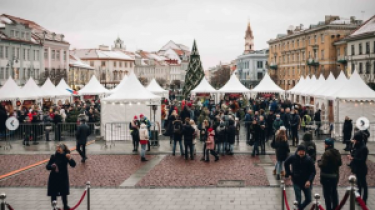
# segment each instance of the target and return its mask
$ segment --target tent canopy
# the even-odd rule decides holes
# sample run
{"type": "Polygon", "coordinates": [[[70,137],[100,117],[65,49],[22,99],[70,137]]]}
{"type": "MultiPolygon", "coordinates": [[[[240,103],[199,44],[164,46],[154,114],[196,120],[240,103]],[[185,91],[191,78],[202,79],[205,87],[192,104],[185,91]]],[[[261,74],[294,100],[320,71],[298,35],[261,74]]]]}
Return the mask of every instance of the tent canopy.
{"type": "Polygon", "coordinates": [[[155,79],[152,79],[150,83],[146,88],[148,90],[153,93],[157,94],[164,93],[168,93],[168,91],[164,89],[159,85],[155,79]]]}
{"type": "Polygon", "coordinates": [[[123,85],[119,86],[119,90],[113,93],[112,95],[102,99],[102,101],[123,102],[135,102],[142,101],[159,100],[162,98],[161,97],[152,93],[144,87],[136,77],[135,74],[131,74],[123,85]]]}
{"type": "Polygon", "coordinates": [[[298,82],[292,89],[286,91],[291,94],[293,93],[293,91],[298,90],[298,88],[300,88],[305,82],[305,78],[302,76],[301,76],[298,82]]]}
{"type": "Polygon", "coordinates": [[[212,87],[209,83],[205,77],[203,77],[201,81],[197,86],[196,88],[191,91],[191,93],[195,94],[196,93],[215,93],[218,91],[212,87]]]}
{"type": "Polygon", "coordinates": [[[17,99],[20,94],[21,94],[21,90],[20,88],[10,76],[8,79],[0,90],[0,100],[2,101],[9,100],[13,100],[17,99]]]}
{"type": "Polygon", "coordinates": [[[242,84],[238,79],[235,74],[232,74],[230,78],[226,84],[220,89],[219,88],[218,92],[223,93],[247,93],[252,92],[242,84]]]}
{"type": "Polygon", "coordinates": [[[355,101],[358,100],[367,101],[371,101],[375,100],[375,91],[370,88],[362,79],[358,73],[357,71],[354,71],[346,85],[345,85],[333,94],[330,96],[326,98],[331,99],[343,99],[355,101]]]}
{"type": "Polygon", "coordinates": [[[69,91],[66,89],[70,89],[70,88],[67,84],[63,78],[62,78],[59,83],[56,87],[56,88],[62,92],[67,93],[70,95],[69,91]]]}
{"type": "Polygon", "coordinates": [[[109,90],[110,93],[113,93],[119,90],[123,84],[124,84],[128,77],[129,76],[125,75],[117,86],[113,89],[109,90]]]}
{"type": "Polygon", "coordinates": [[[311,79],[308,75],[304,80],[299,82],[292,90],[290,90],[288,91],[292,94],[296,94],[299,91],[304,88],[310,83],[311,79]]]}
{"type": "Polygon", "coordinates": [[[314,95],[315,91],[317,90],[324,85],[326,81],[323,75],[322,74],[318,77],[320,78],[313,84],[309,86],[311,87],[304,92],[300,94],[302,95],[310,96],[314,95]]]}
{"type": "Polygon", "coordinates": [[[83,87],[79,92],[79,95],[101,95],[107,93],[109,93],[109,90],[108,90],[102,86],[95,76],[96,75],[93,75],[88,84],[83,87]]]}
{"type": "Polygon", "coordinates": [[[293,94],[301,95],[306,92],[312,87],[310,86],[316,84],[316,77],[314,74],[311,79],[306,81],[305,85],[298,90],[293,92],[295,93],[293,94]]]}
{"type": "Polygon", "coordinates": [[[47,93],[40,88],[31,77],[30,78],[21,90],[21,94],[19,95],[19,99],[24,100],[34,100],[44,98],[49,98],[54,97],[54,95],[50,93],[47,93]]]}
{"type": "MultiPolygon", "coordinates": [[[[336,92],[341,89],[344,85],[347,85],[349,81],[346,77],[344,73],[341,71],[340,75],[332,82],[329,84],[330,83],[326,83],[324,87],[327,87],[323,89],[318,89],[319,92],[315,93],[316,97],[325,98],[331,96],[336,92]],[[328,87],[330,88],[327,88],[328,87]]],[[[332,76],[333,78],[333,75],[332,76]]]]}
{"type": "Polygon", "coordinates": [[[47,78],[47,79],[43,85],[41,86],[41,90],[43,91],[49,95],[55,96],[57,98],[65,97],[69,97],[70,95],[70,93],[69,92],[65,90],[64,92],[59,89],[54,85],[53,84],[49,78],[47,78]]]}
{"type": "Polygon", "coordinates": [[[278,93],[280,94],[285,92],[286,91],[282,89],[277,85],[274,82],[270,77],[268,73],[266,73],[262,80],[260,82],[255,88],[251,90],[251,92],[258,93],[278,93]]]}
{"type": "Polygon", "coordinates": [[[316,90],[315,91],[313,95],[316,97],[323,98],[324,98],[325,93],[329,90],[336,90],[336,87],[334,85],[336,82],[336,80],[332,73],[330,73],[324,84],[316,90]]]}

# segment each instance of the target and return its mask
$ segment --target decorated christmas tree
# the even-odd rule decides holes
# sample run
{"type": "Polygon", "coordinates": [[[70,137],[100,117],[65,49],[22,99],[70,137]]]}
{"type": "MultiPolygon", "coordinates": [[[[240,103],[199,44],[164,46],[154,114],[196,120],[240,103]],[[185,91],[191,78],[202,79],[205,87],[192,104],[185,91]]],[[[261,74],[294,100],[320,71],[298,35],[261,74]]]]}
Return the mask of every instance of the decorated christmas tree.
{"type": "Polygon", "coordinates": [[[190,91],[194,89],[200,82],[204,76],[204,73],[200,58],[199,52],[197,48],[196,41],[194,40],[189,62],[188,67],[185,78],[185,84],[183,89],[183,93],[185,98],[189,95],[190,91]]]}

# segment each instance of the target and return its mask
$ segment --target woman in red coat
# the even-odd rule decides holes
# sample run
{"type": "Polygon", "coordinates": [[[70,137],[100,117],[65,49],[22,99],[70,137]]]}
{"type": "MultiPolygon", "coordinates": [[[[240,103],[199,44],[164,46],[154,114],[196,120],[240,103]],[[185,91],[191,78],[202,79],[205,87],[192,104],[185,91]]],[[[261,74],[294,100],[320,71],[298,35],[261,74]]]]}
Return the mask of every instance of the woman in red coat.
{"type": "Polygon", "coordinates": [[[215,133],[213,129],[214,128],[209,128],[208,131],[208,137],[206,141],[206,156],[205,154],[206,160],[204,161],[208,162],[210,161],[209,156],[210,152],[215,158],[215,161],[217,161],[219,160],[219,156],[217,154],[215,150],[215,143],[214,136],[215,138],[215,133]]]}

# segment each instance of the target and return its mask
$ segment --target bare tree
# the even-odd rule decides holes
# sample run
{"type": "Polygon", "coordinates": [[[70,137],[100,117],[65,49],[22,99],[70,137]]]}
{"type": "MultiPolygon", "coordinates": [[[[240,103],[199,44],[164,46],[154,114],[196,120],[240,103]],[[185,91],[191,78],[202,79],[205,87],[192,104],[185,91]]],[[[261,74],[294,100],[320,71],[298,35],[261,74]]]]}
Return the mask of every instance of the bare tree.
{"type": "Polygon", "coordinates": [[[141,76],[138,78],[142,85],[144,85],[144,86],[148,84],[148,79],[145,77],[141,76]]]}
{"type": "Polygon", "coordinates": [[[161,87],[165,87],[166,83],[167,83],[166,79],[162,78],[157,78],[156,80],[161,87]]]}
{"type": "Polygon", "coordinates": [[[174,88],[175,89],[179,89],[181,84],[181,81],[179,80],[173,80],[171,83],[172,86],[173,84],[174,88]]]}
{"type": "Polygon", "coordinates": [[[226,83],[229,79],[231,74],[230,67],[228,66],[220,66],[219,69],[214,72],[214,74],[211,79],[211,83],[212,85],[217,87],[221,87],[226,84],[226,83]]]}

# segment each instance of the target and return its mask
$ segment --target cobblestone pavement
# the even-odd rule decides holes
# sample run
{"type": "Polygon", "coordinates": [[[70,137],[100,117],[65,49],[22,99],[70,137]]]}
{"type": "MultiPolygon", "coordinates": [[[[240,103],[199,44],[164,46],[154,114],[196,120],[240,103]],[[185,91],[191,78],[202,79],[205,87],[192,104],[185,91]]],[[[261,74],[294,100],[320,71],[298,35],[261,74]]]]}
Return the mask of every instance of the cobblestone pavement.
{"type": "MultiPolygon", "coordinates": [[[[69,177],[71,186],[85,186],[86,181],[90,181],[92,186],[97,186],[114,187],[118,186],[146,163],[140,161],[140,156],[136,155],[91,155],[84,165],[82,164],[78,155],[71,156],[76,160],[77,164],[76,168],[69,168],[69,177]]],[[[28,187],[47,186],[47,184],[49,173],[45,168],[46,163],[42,165],[5,179],[0,181],[0,187],[11,186],[28,187]]],[[[18,156],[7,160],[9,161],[6,166],[12,166],[15,160],[16,163],[24,160],[26,155],[22,156],[18,156]]],[[[39,155],[40,159],[46,158],[44,155],[39,155]]],[[[151,155],[146,158],[151,159],[151,155]]]]}
{"type": "Polygon", "coordinates": [[[136,186],[186,186],[217,186],[220,180],[243,180],[245,186],[264,186],[269,185],[264,169],[260,166],[257,166],[260,162],[259,158],[252,158],[248,155],[225,156],[221,156],[219,161],[215,162],[213,156],[211,156],[211,162],[207,163],[203,161],[200,161],[201,155],[197,155],[194,160],[185,160],[184,157],[168,155],[145,176],[136,186]]]}
{"type": "Polygon", "coordinates": [[[0,155],[0,175],[2,175],[21,168],[24,167],[28,166],[35,163],[46,159],[50,157],[49,155],[0,155]]]}
{"type": "MultiPolygon", "coordinates": [[[[280,188],[262,187],[253,187],[249,188],[204,188],[182,189],[131,189],[95,188],[91,189],[90,210],[118,210],[122,209],[131,210],[164,210],[168,209],[175,210],[231,210],[235,209],[252,210],[274,210],[281,209],[281,192],[280,188]]],[[[46,188],[1,188],[0,193],[7,193],[7,201],[16,210],[22,210],[27,209],[34,210],[51,209],[50,204],[50,198],[46,196],[46,188]]],[[[82,194],[84,189],[71,189],[71,194],[68,199],[71,208],[77,203],[82,194]]],[[[368,205],[369,209],[375,209],[375,189],[370,189],[369,194],[368,205]]],[[[292,205],[294,198],[294,193],[291,187],[286,189],[289,204],[292,205]]],[[[77,210],[83,209],[87,209],[87,204],[86,197],[77,210]]],[[[319,186],[313,189],[313,193],[317,193],[322,194],[322,190],[319,186]]],[[[345,192],[345,188],[339,188],[339,197],[342,198],[345,192]]],[[[324,201],[322,195],[321,204],[325,210],[324,201]]],[[[348,202],[343,209],[349,210],[348,202]]],[[[58,198],[58,206],[61,206],[61,200],[58,198]]],[[[361,209],[356,205],[357,210],[361,209]]]]}

